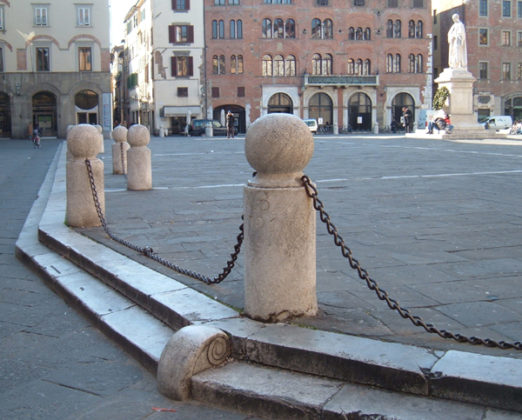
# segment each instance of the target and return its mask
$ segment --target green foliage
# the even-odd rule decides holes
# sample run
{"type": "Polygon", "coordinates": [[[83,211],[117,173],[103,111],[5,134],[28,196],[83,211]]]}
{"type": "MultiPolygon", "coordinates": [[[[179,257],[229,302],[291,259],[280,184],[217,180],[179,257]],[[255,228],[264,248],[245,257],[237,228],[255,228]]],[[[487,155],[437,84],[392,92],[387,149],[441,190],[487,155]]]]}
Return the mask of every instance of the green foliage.
{"type": "Polygon", "coordinates": [[[441,87],[439,88],[438,88],[434,96],[433,101],[433,107],[436,111],[437,110],[443,109],[446,103],[446,101],[449,96],[449,90],[445,87],[441,87]]]}

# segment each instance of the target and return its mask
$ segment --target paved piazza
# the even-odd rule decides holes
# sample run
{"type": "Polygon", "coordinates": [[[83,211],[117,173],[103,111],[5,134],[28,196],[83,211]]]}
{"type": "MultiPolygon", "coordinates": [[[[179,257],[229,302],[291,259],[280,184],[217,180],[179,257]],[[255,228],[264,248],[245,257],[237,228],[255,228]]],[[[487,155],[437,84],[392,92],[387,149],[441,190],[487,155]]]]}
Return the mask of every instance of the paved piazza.
{"type": "MultiPolygon", "coordinates": [[[[373,136],[316,136],[314,156],[305,171],[317,184],[320,197],[343,238],[361,264],[375,281],[403,306],[440,328],[463,334],[513,342],[522,340],[522,140],[459,141],[381,135],[373,136]]],[[[212,276],[220,272],[233,248],[243,212],[243,187],[253,172],[244,156],[244,139],[170,137],[152,139],[149,145],[152,152],[153,191],[127,192],[125,176],[112,175],[111,142],[107,141],[104,154],[107,218],[109,227],[115,234],[142,246],[149,245],[160,255],[183,267],[212,276]]],[[[522,358],[521,352],[482,348],[451,342],[425,332],[389,309],[356,275],[318,218],[317,231],[317,286],[320,314],[314,318],[294,321],[311,327],[443,349],[451,348],[522,358]]],[[[236,308],[243,308],[243,262],[240,256],[237,266],[222,284],[211,286],[186,278],[108,240],[99,229],[89,229],[84,232],[140,261],[236,308]]]]}

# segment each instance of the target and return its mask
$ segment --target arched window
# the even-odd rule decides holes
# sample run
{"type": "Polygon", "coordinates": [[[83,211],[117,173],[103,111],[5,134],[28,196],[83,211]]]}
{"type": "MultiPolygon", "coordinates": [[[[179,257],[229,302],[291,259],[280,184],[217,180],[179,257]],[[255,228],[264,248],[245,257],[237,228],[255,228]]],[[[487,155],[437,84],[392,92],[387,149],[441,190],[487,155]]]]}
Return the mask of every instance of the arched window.
{"type": "Polygon", "coordinates": [[[361,27],[359,27],[356,29],[355,38],[357,40],[362,40],[363,38],[363,31],[361,27]]]}
{"type": "Polygon", "coordinates": [[[212,69],[213,74],[225,74],[225,56],[223,55],[217,56],[219,55],[215,55],[213,56],[212,65],[212,69]]]}
{"type": "Polygon", "coordinates": [[[415,38],[415,30],[416,26],[414,20],[410,20],[408,24],[408,37],[411,38],[415,38]]]}
{"type": "Polygon", "coordinates": [[[284,38],[284,23],[282,19],[278,18],[274,20],[273,33],[273,37],[276,38],[284,38]]]}
{"type": "Polygon", "coordinates": [[[292,19],[288,19],[285,24],[285,37],[288,38],[292,39],[295,38],[295,21],[292,19]]]}
{"type": "Polygon", "coordinates": [[[224,39],[225,37],[225,27],[224,22],[223,20],[219,20],[219,33],[218,35],[219,39],[224,39]]]}
{"type": "Polygon", "coordinates": [[[361,75],[362,73],[362,59],[357,59],[355,65],[355,74],[357,75],[361,75]]]}
{"type": "Polygon", "coordinates": [[[355,72],[355,67],[354,60],[351,58],[349,58],[347,64],[347,72],[349,75],[353,75],[355,72]]]}
{"type": "Polygon", "coordinates": [[[315,75],[320,75],[321,73],[321,55],[317,54],[314,54],[312,58],[312,74],[315,75]]]}
{"type": "Polygon", "coordinates": [[[348,39],[351,40],[355,40],[355,31],[354,27],[350,27],[348,30],[348,39]]]}
{"type": "Polygon", "coordinates": [[[308,104],[309,112],[309,118],[313,118],[320,122],[324,125],[329,126],[333,121],[333,104],[331,98],[327,94],[320,92],[322,93],[317,93],[312,96],[308,104]]]}
{"type": "Polygon", "coordinates": [[[230,20],[229,24],[230,38],[232,39],[236,38],[236,24],[235,20],[230,20]]]}
{"type": "Polygon", "coordinates": [[[274,56],[273,65],[273,75],[276,76],[284,76],[284,61],[283,56],[279,55],[274,56]]]}
{"type": "Polygon", "coordinates": [[[368,27],[367,27],[364,32],[363,39],[366,40],[371,40],[371,29],[368,27]]]}
{"type": "Polygon", "coordinates": [[[401,26],[401,22],[398,18],[394,23],[394,38],[400,38],[402,37],[401,33],[402,31],[401,26]]]}
{"type": "Polygon", "coordinates": [[[287,94],[283,93],[276,93],[269,99],[268,106],[268,113],[289,113],[289,114],[293,113],[293,103],[291,99],[287,94]]]}
{"type": "Polygon", "coordinates": [[[391,54],[387,54],[386,63],[386,72],[389,73],[393,73],[394,65],[394,56],[391,54]]]}
{"type": "Polygon", "coordinates": [[[333,24],[332,20],[329,19],[325,19],[323,23],[323,39],[333,39],[333,24]]]}
{"type": "Polygon", "coordinates": [[[295,76],[296,74],[296,61],[295,56],[291,55],[286,58],[285,63],[285,75],[288,76],[295,76]]]}
{"type": "Polygon", "coordinates": [[[237,66],[237,59],[236,55],[232,55],[230,58],[230,73],[232,74],[236,74],[237,66]]]}
{"type": "Polygon", "coordinates": [[[371,73],[371,61],[368,59],[367,58],[364,62],[362,75],[370,75],[371,73]]]}
{"type": "Polygon", "coordinates": [[[321,37],[321,22],[319,19],[315,18],[312,21],[311,30],[312,38],[315,39],[320,39],[321,37]]]}
{"type": "Polygon", "coordinates": [[[328,54],[325,54],[324,58],[322,60],[322,75],[331,75],[332,73],[333,60],[332,55],[328,54]]]}
{"type": "Polygon", "coordinates": [[[237,74],[243,74],[243,67],[244,69],[243,62],[243,57],[242,55],[238,55],[237,58],[237,74]]]}
{"type": "Polygon", "coordinates": [[[270,19],[266,18],[263,20],[262,27],[262,37],[265,38],[272,38],[272,23],[270,19]]]}
{"type": "Polygon", "coordinates": [[[422,73],[424,72],[423,63],[423,56],[422,54],[418,54],[416,57],[415,62],[415,72],[418,73],[422,73]]]}
{"type": "Polygon", "coordinates": [[[392,20],[390,18],[387,22],[387,26],[386,33],[387,38],[393,38],[394,30],[394,25],[392,20]]]}
{"type": "Polygon", "coordinates": [[[236,25],[236,38],[238,39],[242,39],[243,37],[243,31],[242,24],[242,20],[237,20],[236,25]]]}
{"type": "Polygon", "coordinates": [[[217,39],[218,37],[218,24],[217,20],[213,20],[212,23],[212,39],[217,39]]]}
{"type": "Polygon", "coordinates": [[[415,73],[415,55],[413,54],[409,54],[408,59],[408,71],[411,73],[415,73]]]}
{"type": "Polygon", "coordinates": [[[415,37],[419,39],[422,39],[423,37],[423,22],[420,20],[417,22],[416,31],[415,37]]]}
{"type": "Polygon", "coordinates": [[[269,55],[264,55],[262,61],[262,75],[265,76],[272,76],[273,73],[272,68],[272,57],[269,55]]]}
{"type": "Polygon", "coordinates": [[[400,73],[401,71],[401,56],[400,54],[396,54],[395,56],[394,71],[396,73],[400,73]]]}

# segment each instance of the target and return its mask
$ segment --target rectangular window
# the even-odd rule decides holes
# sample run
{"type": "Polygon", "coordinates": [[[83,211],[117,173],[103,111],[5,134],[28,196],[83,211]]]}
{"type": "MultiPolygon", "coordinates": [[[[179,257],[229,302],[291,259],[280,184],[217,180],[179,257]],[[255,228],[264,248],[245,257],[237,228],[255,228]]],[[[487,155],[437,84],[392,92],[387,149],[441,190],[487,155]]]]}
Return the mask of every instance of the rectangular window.
{"type": "Polygon", "coordinates": [[[186,87],[178,87],[177,90],[177,96],[180,97],[188,97],[188,88],[186,87]]]}
{"type": "Polygon", "coordinates": [[[47,6],[35,6],[34,9],[34,25],[37,26],[48,26],[48,10],[47,6]]]}
{"type": "Polygon", "coordinates": [[[79,71],[92,71],[92,52],[90,47],[80,47],[78,51],[79,55],[79,71]]]}
{"type": "Polygon", "coordinates": [[[487,80],[488,78],[488,62],[479,62],[479,79],[482,80],[487,80]]]}
{"type": "Polygon", "coordinates": [[[192,25],[169,25],[169,43],[192,43],[194,40],[194,30],[192,25]]]}
{"type": "Polygon", "coordinates": [[[509,31],[502,31],[501,34],[501,45],[504,46],[511,46],[511,32],[509,31]]]}
{"type": "Polygon", "coordinates": [[[511,80],[511,63],[502,63],[502,80],[506,80],[507,81],[511,80]]]}
{"type": "Polygon", "coordinates": [[[172,8],[173,10],[182,11],[190,10],[190,0],[172,0],[172,8]]]}
{"type": "Polygon", "coordinates": [[[522,0],[518,0],[520,1],[517,1],[517,16],[520,20],[522,17],[522,0]]]}
{"type": "Polygon", "coordinates": [[[228,4],[231,5],[238,5],[240,4],[239,0],[228,0],[228,4]]]}
{"type": "Polygon", "coordinates": [[[507,17],[507,18],[511,17],[511,0],[503,0],[502,3],[502,17],[507,17]]]}
{"type": "Polygon", "coordinates": [[[517,68],[517,80],[522,80],[522,63],[518,63],[517,68]]]}
{"type": "Polygon", "coordinates": [[[433,37],[433,48],[434,50],[438,50],[438,37],[439,36],[435,35],[433,37]]]}
{"type": "Polygon", "coordinates": [[[413,8],[423,8],[425,7],[424,2],[424,0],[413,0],[412,5],[413,8]]]}
{"type": "Polygon", "coordinates": [[[193,58],[189,56],[175,56],[171,58],[171,73],[173,77],[187,77],[193,75],[193,58]]]}
{"type": "Polygon", "coordinates": [[[316,6],[328,6],[328,0],[316,0],[316,6]]]}
{"type": "Polygon", "coordinates": [[[213,98],[219,98],[220,96],[220,92],[219,87],[212,87],[212,89],[211,94],[213,98]]]}
{"type": "Polygon", "coordinates": [[[354,0],[354,6],[365,6],[365,0],[354,0]]]}
{"type": "Polygon", "coordinates": [[[398,6],[398,0],[387,0],[387,7],[390,8],[397,8],[398,6]]]}
{"type": "Polygon", "coordinates": [[[488,33],[488,29],[486,28],[479,28],[479,45],[482,46],[486,46],[489,44],[488,33]]]}
{"type": "Polygon", "coordinates": [[[488,0],[479,0],[479,16],[487,17],[488,15],[488,0]]]}
{"type": "Polygon", "coordinates": [[[224,6],[225,4],[225,0],[214,0],[214,5],[220,6],[224,6]]]}
{"type": "Polygon", "coordinates": [[[83,5],[81,6],[77,6],[77,26],[91,26],[91,8],[92,7],[83,5]]]}
{"type": "Polygon", "coordinates": [[[50,71],[50,61],[49,48],[45,47],[37,47],[36,50],[36,71],[50,71]]]}
{"type": "Polygon", "coordinates": [[[240,97],[245,97],[245,87],[239,86],[241,87],[237,87],[237,96],[240,97]]]}
{"type": "Polygon", "coordinates": [[[3,52],[3,48],[0,47],[0,72],[4,72],[4,65],[3,52]]]}
{"type": "Polygon", "coordinates": [[[518,47],[522,47],[522,32],[518,31],[520,32],[517,32],[517,45],[518,47]]]}
{"type": "Polygon", "coordinates": [[[4,6],[0,6],[0,30],[5,30],[4,13],[4,6]]]}

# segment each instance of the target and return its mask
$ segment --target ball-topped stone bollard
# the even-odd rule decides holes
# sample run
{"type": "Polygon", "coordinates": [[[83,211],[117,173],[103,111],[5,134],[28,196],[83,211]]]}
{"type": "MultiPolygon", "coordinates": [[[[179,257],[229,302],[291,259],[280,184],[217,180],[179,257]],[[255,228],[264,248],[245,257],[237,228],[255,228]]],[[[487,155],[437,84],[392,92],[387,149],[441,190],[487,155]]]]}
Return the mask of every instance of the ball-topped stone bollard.
{"type": "Polygon", "coordinates": [[[127,137],[128,131],[126,127],[120,125],[115,127],[112,133],[112,136],[115,142],[112,147],[113,174],[127,174],[127,152],[130,147],[127,141],[127,137]]]}
{"type": "Polygon", "coordinates": [[[246,159],[256,171],[256,175],[244,189],[245,229],[244,233],[245,255],[245,313],[252,318],[263,321],[276,322],[292,317],[316,315],[317,311],[316,282],[316,219],[312,201],[308,196],[301,180],[304,169],[312,157],[314,148],[314,140],[306,124],[297,117],[289,114],[269,114],[257,120],[248,130],[245,142],[246,159]]]}
{"type": "Polygon", "coordinates": [[[127,188],[130,190],[152,190],[151,152],[147,146],[150,141],[150,134],[147,128],[143,125],[135,124],[130,127],[127,134],[127,137],[130,148],[127,153],[128,174],[127,175],[127,188]]]}
{"type": "Polygon", "coordinates": [[[101,225],[93,196],[91,185],[91,174],[94,183],[101,212],[105,214],[104,179],[104,166],[102,161],[96,157],[99,151],[99,132],[94,126],[87,124],[80,124],[69,129],[67,135],[67,146],[69,158],[66,165],[66,223],[72,227],[93,227],[101,225]],[[88,172],[86,160],[89,161],[92,173],[88,172]]]}

